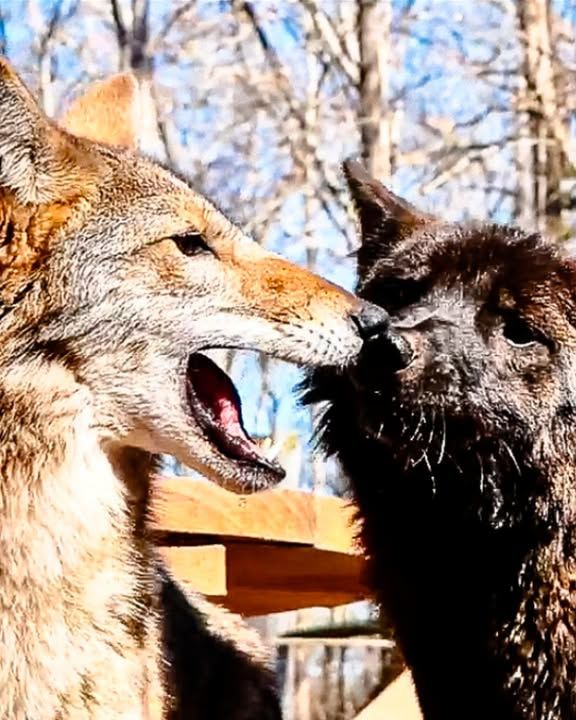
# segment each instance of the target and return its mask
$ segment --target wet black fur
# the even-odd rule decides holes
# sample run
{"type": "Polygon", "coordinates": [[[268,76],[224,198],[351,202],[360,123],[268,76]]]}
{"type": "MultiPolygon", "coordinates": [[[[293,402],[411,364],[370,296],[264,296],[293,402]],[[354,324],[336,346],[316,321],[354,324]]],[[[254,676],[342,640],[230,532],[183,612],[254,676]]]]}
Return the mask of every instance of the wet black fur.
{"type": "Polygon", "coordinates": [[[359,216],[363,244],[358,255],[359,295],[389,310],[392,330],[406,325],[421,365],[398,374],[390,367],[386,340],[367,348],[357,369],[346,372],[320,370],[311,375],[306,402],[328,402],[320,431],[322,448],[340,459],[359,509],[364,545],[370,558],[371,580],[411,668],[425,719],[565,720],[576,716],[576,353],[575,267],[539,236],[492,225],[457,226],[426,219],[366,176],[354,177],[354,168],[347,173],[359,216]]]}

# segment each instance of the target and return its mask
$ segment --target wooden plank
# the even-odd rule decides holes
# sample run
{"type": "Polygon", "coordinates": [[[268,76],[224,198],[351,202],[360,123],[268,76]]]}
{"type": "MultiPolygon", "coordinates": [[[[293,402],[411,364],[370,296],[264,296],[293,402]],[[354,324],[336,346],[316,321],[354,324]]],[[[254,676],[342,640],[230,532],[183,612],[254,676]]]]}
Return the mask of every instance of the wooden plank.
{"type": "Polygon", "coordinates": [[[330,607],[347,604],[364,598],[351,590],[314,591],[282,589],[269,590],[265,592],[248,588],[236,588],[226,596],[220,598],[216,597],[212,598],[233,612],[241,614],[245,617],[252,617],[312,607],[330,607]]]}
{"type": "Polygon", "coordinates": [[[226,552],[225,546],[221,544],[188,547],[190,546],[166,546],[158,548],[161,555],[176,578],[194,590],[210,596],[225,596],[228,591],[227,585],[226,552]]]}
{"type": "Polygon", "coordinates": [[[331,607],[363,599],[369,596],[369,591],[363,581],[364,560],[361,556],[330,552],[303,546],[278,546],[255,543],[238,543],[227,546],[220,545],[192,547],[162,547],[160,551],[174,574],[180,581],[214,599],[229,609],[247,616],[260,615],[315,606],[331,607]]]}
{"type": "Polygon", "coordinates": [[[314,545],[319,548],[336,552],[361,554],[361,547],[357,540],[358,528],[355,517],[356,509],[352,503],[340,498],[324,496],[315,496],[315,508],[316,528],[314,540],[314,545]]]}
{"type": "Polygon", "coordinates": [[[321,549],[345,553],[359,553],[355,537],[357,531],[354,524],[354,506],[347,501],[338,498],[291,490],[271,490],[251,495],[238,495],[217,486],[210,482],[186,478],[162,478],[156,483],[152,507],[154,528],[164,533],[180,533],[227,538],[314,545],[321,549]]]}
{"type": "Polygon", "coordinates": [[[246,615],[264,614],[316,606],[331,607],[366,598],[370,593],[363,580],[364,570],[364,560],[361,556],[320,550],[312,547],[290,547],[262,545],[249,545],[240,543],[227,546],[227,577],[228,595],[221,601],[230,609],[246,615]]]}
{"type": "Polygon", "coordinates": [[[289,490],[273,490],[246,496],[234,494],[206,481],[183,478],[167,478],[159,481],[154,494],[154,528],[162,533],[165,545],[161,550],[173,572],[182,582],[220,601],[228,608],[247,615],[264,614],[314,606],[334,606],[366,598],[368,591],[363,580],[364,562],[355,541],[352,506],[342,499],[289,490]],[[214,544],[206,544],[207,538],[214,539],[214,544]],[[201,548],[191,545],[196,542],[202,542],[201,548]]]}
{"type": "Polygon", "coordinates": [[[394,680],[367,706],[356,716],[355,720],[423,720],[410,672],[406,669],[394,680]]]}
{"type": "Polygon", "coordinates": [[[349,587],[356,587],[363,592],[368,592],[361,579],[365,561],[359,556],[321,550],[311,547],[291,547],[260,545],[255,546],[237,543],[229,545],[227,549],[227,577],[229,588],[243,587],[256,588],[263,590],[290,588],[294,590],[345,590],[349,587]]]}
{"type": "Polygon", "coordinates": [[[153,523],[154,529],[161,532],[184,533],[222,537],[253,539],[264,541],[289,542],[312,545],[314,541],[316,520],[315,500],[313,494],[287,490],[270,490],[251,495],[238,495],[223,489],[208,481],[180,478],[163,478],[156,483],[152,505],[153,523]]]}

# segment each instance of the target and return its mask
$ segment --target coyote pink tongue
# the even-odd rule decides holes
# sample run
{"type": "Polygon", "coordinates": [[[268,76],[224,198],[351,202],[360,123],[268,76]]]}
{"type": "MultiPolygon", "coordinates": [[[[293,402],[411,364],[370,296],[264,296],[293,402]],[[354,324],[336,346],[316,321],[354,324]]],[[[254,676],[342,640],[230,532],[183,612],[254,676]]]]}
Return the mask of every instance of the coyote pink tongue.
{"type": "Polygon", "coordinates": [[[248,436],[243,427],[241,409],[241,402],[237,390],[229,378],[218,366],[205,356],[200,354],[195,354],[193,362],[189,366],[188,373],[189,381],[198,400],[209,414],[213,422],[232,439],[239,441],[243,444],[249,444],[254,449],[258,448],[248,436]]]}
{"type": "Polygon", "coordinates": [[[225,388],[220,378],[216,378],[217,382],[213,385],[208,382],[206,377],[204,377],[196,390],[198,398],[207,408],[215,421],[228,435],[233,436],[240,437],[245,440],[249,440],[242,426],[241,413],[240,406],[236,404],[235,398],[231,397],[229,393],[230,388],[225,388]]]}
{"type": "Polygon", "coordinates": [[[188,359],[186,378],[186,395],[190,414],[205,437],[220,454],[218,470],[221,465],[222,456],[235,463],[234,468],[225,468],[227,473],[238,472],[239,479],[249,473],[257,486],[264,486],[282,479],[286,473],[276,461],[266,458],[258,446],[247,434],[243,426],[240,397],[231,379],[208,357],[200,353],[193,353],[188,359]]]}

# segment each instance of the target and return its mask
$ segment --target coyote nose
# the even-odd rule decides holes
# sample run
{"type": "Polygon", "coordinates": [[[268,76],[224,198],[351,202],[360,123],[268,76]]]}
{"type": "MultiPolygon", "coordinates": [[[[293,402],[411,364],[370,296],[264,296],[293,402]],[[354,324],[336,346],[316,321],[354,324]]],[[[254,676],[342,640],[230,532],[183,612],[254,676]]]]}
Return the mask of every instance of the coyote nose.
{"type": "Polygon", "coordinates": [[[388,330],[390,322],[390,318],[387,312],[383,309],[370,303],[363,302],[359,311],[352,315],[352,319],[355,324],[362,339],[366,340],[383,333],[388,330]]]}

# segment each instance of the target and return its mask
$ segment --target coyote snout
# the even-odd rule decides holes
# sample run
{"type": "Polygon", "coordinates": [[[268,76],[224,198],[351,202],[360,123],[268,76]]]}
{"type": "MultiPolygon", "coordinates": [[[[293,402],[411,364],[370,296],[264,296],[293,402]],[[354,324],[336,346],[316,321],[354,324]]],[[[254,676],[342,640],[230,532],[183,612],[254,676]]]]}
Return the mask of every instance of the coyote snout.
{"type": "Polygon", "coordinates": [[[44,116],[12,70],[4,62],[0,66],[0,299],[4,362],[15,357],[29,365],[28,379],[40,377],[47,362],[64,364],[73,379],[89,393],[91,413],[101,441],[106,447],[133,446],[154,453],[171,453],[191,467],[241,490],[255,489],[282,477],[281,469],[264,458],[243,428],[240,400],[232,382],[201,351],[210,348],[248,348],[304,365],[344,366],[357,355],[364,337],[377,328],[383,313],[334,285],[261,249],[180,178],[132,151],[137,144],[134,130],[139,90],[131,76],[119,76],[95,86],[76,102],[58,126],[44,116]]]}

